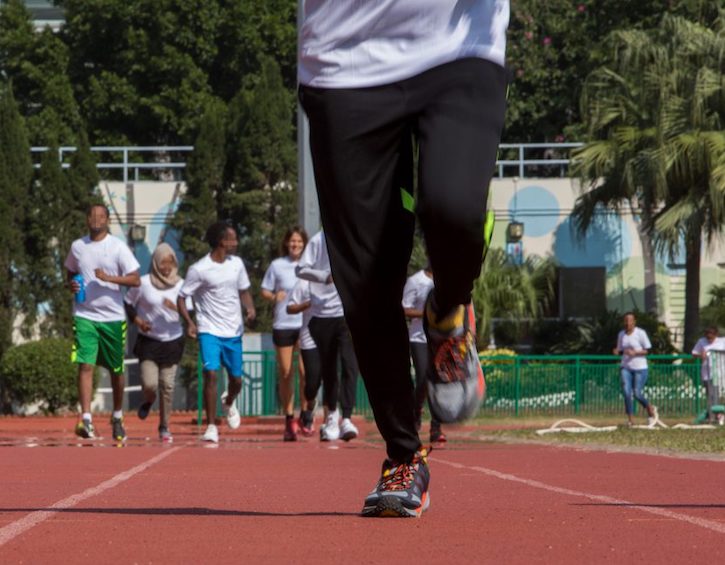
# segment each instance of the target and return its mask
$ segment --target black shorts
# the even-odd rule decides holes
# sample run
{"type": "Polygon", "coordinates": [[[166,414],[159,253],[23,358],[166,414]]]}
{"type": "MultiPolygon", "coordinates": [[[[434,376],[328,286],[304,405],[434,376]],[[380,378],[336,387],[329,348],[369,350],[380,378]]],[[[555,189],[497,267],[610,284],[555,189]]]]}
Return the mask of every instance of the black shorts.
{"type": "Polygon", "coordinates": [[[277,347],[288,347],[296,345],[299,338],[300,330],[298,329],[273,329],[273,344],[277,347]]]}

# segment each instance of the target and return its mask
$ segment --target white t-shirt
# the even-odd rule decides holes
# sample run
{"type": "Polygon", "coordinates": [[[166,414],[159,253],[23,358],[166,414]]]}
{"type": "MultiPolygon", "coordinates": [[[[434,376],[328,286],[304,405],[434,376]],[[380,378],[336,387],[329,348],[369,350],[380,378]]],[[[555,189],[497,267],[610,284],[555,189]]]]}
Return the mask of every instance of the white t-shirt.
{"type": "Polygon", "coordinates": [[[383,85],[406,79],[442,64],[469,57],[482,58],[503,66],[505,57],[506,35],[509,19],[509,0],[305,0],[303,19],[298,38],[299,44],[298,79],[301,84],[324,88],[356,88],[383,85]]]}
{"type": "Polygon", "coordinates": [[[261,288],[269,291],[275,293],[281,290],[285,292],[286,296],[284,300],[275,303],[275,307],[273,324],[273,328],[278,330],[287,329],[299,329],[302,324],[302,314],[288,314],[286,309],[290,293],[294,287],[297,281],[296,268],[299,261],[294,261],[287,257],[281,257],[272,261],[265,274],[261,284],[261,288]]]}
{"type": "MultiPolygon", "coordinates": [[[[635,327],[632,333],[628,334],[623,330],[618,333],[617,349],[621,351],[630,348],[637,350],[647,350],[651,349],[651,344],[646,332],[642,328],[635,327]]],[[[642,370],[648,367],[646,356],[630,356],[623,354],[620,366],[632,370],[642,370]]]]}
{"type": "Polygon", "coordinates": [[[330,262],[326,243],[323,232],[317,232],[309,241],[296,269],[298,277],[311,282],[310,289],[312,304],[310,309],[312,317],[326,318],[343,317],[344,313],[340,297],[334,283],[326,284],[331,272],[330,262]]]}
{"type": "Polygon", "coordinates": [[[99,322],[109,322],[122,321],[126,319],[121,288],[118,284],[100,281],[95,274],[95,270],[100,268],[107,274],[113,276],[125,276],[140,270],[139,263],[127,245],[117,237],[107,234],[101,241],[94,241],[88,236],[75,240],[72,244],[64,264],[68,271],[82,275],[85,289],[85,302],[79,303],[74,301],[73,314],[81,318],[99,322]]]}
{"type": "MultiPolygon", "coordinates": [[[[698,340],[691,352],[696,355],[700,355],[704,352],[707,352],[712,350],[725,352],[725,337],[717,337],[711,342],[705,337],[703,337],[698,340]]],[[[711,363],[712,357],[708,356],[701,364],[701,377],[703,381],[709,381],[711,378],[711,363]]]]}
{"type": "Polygon", "coordinates": [[[179,338],[184,334],[180,321],[180,317],[177,311],[165,305],[164,300],[168,300],[176,306],[178,295],[184,281],[180,279],[174,287],[166,289],[158,289],[152,284],[150,275],[141,276],[141,286],[129,289],[124,300],[136,309],[138,316],[151,324],[151,331],[145,332],[139,328],[139,333],[146,336],[159,341],[171,341],[179,338]]]}
{"type": "MultiPolygon", "coordinates": [[[[302,324],[299,337],[300,349],[305,350],[315,349],[316,345],[309,331],[308,325],[312,315],[311,307],[301,312],[302,320],[302,324]]],[[[288,304],[297,305],[302,304],[311,300],[310,289],[310,282],[299,278],[289,296],[288,304]]]]}
{"type": "Polygon", "coordinates": [[[241,259],[236,256],[230,256],[220,263],[215,261],[208,254],[189,268],[186,279],[178,295],[185,297],[193,297],[196,310],[196,322],[199,333],[207,333],[220,337],[237,337],[242,335],[244,330],[242,315],[242,309],[239,293],[251,287],[246,269],[241,259]]]}
{"type": "MultiPolygon", "coordinates": [[[[425,303],[428,295],[433,288],[434,284],[433,279],[427,276],[424,270],[420,270],[408,278],[404,287],[402,303],[404,309],[414,309],[420,311],[424,309],[425,303]]],[[[410,342],[423,343],[427,342],[423,327],[423,318],[411,318],[408,328],[410,342]]]]}

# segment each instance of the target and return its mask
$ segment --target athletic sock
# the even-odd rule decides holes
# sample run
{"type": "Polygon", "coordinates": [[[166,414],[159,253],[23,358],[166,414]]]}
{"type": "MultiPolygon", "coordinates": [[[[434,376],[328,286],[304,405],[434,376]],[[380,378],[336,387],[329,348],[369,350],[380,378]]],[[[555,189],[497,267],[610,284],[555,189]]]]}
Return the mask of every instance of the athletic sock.
{"type": "Polygon", "coordinates": [[[114,410],[112,416],[114,418],[121,419],[123,415],[122,410],[114,410]]]}
{"type": "Polygon", "coordinates": [[[92,422],[92,414],[90,413],[83,413],[82,416],[82,420],[86,420],[90,422],[92,422]]]}

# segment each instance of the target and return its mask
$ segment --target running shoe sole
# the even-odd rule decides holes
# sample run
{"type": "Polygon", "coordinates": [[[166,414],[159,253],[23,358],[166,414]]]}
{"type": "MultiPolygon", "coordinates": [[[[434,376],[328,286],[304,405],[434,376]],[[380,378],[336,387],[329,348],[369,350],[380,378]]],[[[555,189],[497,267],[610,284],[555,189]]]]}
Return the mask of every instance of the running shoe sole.
{"type": "Polygon", "coordinates": [[[399,497],[389,495],[380,497],[375,505],[367,506],[362,509],[362,517],[388,517],[419,518],[423,512],[427,510],[430,504],[430,497],[428,492],[424,493],[422,502],[420,506],[414,509],[409,508],[404,505],[399,497]]]}

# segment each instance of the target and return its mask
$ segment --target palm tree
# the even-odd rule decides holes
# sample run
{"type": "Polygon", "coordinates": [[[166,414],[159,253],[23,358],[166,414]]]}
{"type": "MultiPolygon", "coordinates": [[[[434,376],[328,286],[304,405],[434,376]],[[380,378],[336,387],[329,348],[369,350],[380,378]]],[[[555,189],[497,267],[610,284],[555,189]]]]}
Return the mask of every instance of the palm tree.
{"type": "Polygon", "coordinates": [[[663,205],[654,218],[660,247],[673,253],[683,242],[685,250],[686,285],[685,290],[685,350],[690,350],[699,333],[700,271],[703,242],[709,246],[725,229],[725,84],[725,12],[722,12],[717,24],[719,32],[679,18],[665,17],[660,28],[664,55],[663,60],[668,66],[669,74],[660,76],[662,98],[661,153],[665,168],[665,176],[662,180],[665,193],[663,205]]]}
{"type": "Polygon", "coordinates": [[[654,277],[652,244],[672,254],[684,243],[686,254],[686,288],[685,347],[691,347],[698,332],[700,283],[699,276],[703,236],[709,244],[725,228],[725,134],[722,129],[725,112],[725,84],[723,72],[725,63],[725,12],[711,29],[675,16],[665,15],[656,31],[615,31],[608,40],[612,55],[608,65],[596,70],[588,77],[582,101],[590,132],[594,140],[576,154],[576,171],[592,190],[580,196],[575,206],[574,219],[581,235],[586,232],[599,205],[615,208],[626,202],[642,211],[640,233],[643,238],[643,254],[654,277]]]}
{"type": "Polygon", "coordinates": [[[607,41],[613,56],[609,65],[597,69],[588,76],[584,86],[581,103],[582,111],[591,141],[573,154],[572,170],[586,190],[576,201],[572,215],[577,234],[583,238],[603,208],[621,213],[624,206],[634,215],[639,215],[638,230],[644,264],[644,310],[655,314],[658,310],[653,237],[654,215],[658,204],[664,196],[657,188],[662,186],[653,178],[660,173],[658,148],[658,115],[656,105],[652,103],[653,90],[650,86],[623,55],[622,45],[646,46],[649,42],[647,34],[640,31],[614,32],[607,41]]]}
{"type": "Polygon", "coordinates": [[[556,263],[551,259],[542,259],[536,256],[528,256],[523,265],[515,265],[510,262],[504,250],[495,248],[488,251],[481,274],[474,284],[472,299],[477,317],[479,343],[483,344],[491,335],[493,318],[508,320],[520,327],[522,320],[532,321],[540,317],[554,298],[554,287],[556,279],[556,263]]]}

